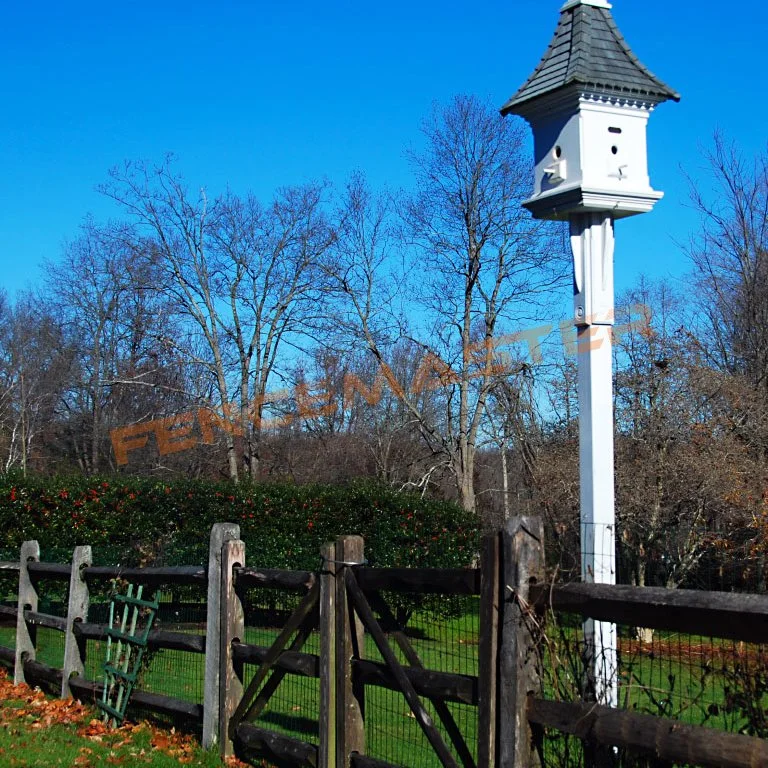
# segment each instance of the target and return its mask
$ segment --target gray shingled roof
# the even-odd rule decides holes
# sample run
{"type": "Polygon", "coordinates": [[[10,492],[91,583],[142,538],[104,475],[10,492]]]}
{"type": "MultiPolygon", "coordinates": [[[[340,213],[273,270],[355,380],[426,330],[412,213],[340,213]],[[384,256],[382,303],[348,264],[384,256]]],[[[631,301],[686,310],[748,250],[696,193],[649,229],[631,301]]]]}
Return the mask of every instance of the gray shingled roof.
{"type": "Polygon", "coordinates": [[[680,96],[645,68],[632,52],[619,31],[608,8],[579,4],[562,11],[555,35],[540,64],[522,87],[501,109],[503,115],[516,112],[518,107],[536,98],[573,84],[582,85],[606,92],[651,99],[658,102],[672,99],[679,102],[680,96]]]}

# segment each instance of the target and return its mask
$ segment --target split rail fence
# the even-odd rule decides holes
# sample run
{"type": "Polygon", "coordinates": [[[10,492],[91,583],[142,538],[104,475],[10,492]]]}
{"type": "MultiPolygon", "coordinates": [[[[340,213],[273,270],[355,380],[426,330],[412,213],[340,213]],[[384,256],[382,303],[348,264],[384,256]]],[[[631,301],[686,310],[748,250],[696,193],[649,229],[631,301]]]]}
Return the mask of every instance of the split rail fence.
{"type": "Polygon", "coordinates": [[[768,643],[768,597],[584,584],[548,584],[545,579],[543,528],[538,518],[514,518],[499,534],[484,537],[479,569],[374,568],[365,566],[364,543],[359,537],[343,537],[322,549],[322,565],[317,572],[260,569],[248,566],[238,525],[218,524],[212,529],[208,566],[153,568],[93,567],[90,547],[76,547],[71,564],[42,563],[37,542],[24,542],[18,563],[0,563],[0,574],[18,576],[18,603],[0,606],[0,623],[15,624],[15,648],[0,647],[0,661],[13,669],[15,681],[39,685],[90,702],[101,696],[101,683],[85,676],[88,642],[105,638],[105,625],[89,622],[90,593],[116,578],[149,586],[195,587],[205,593],[206,635],[156,629],[149,634],[149,651],[165,649],[204,656],[204,694],[202,704],[136,689],[130,706],[169,717],[201,731],[204,745],[248,760],[281,766],[391,768],[396,764],[366,753],[367,720],[374,715],[368,700],[376,689],[398,692],[433,753],[428,763],[403,755],[398,764],[416,768],[422,764],[469,768],[529,768],[545,761],[544,733],[566,733],[586,744],[586,764],[600,766],[612,763],[618,749],[651,756],[657,763],[744,768],[768,765],[768,744],[765,740],[631,711],[602,707],[594,702],[554,700],[544,684],[547,615],[570,615],[638,626],[725,638],[760,644],[768,643]],[[479,608],[476,671],[472,673],[429,669],[434,660],[422,656],[401,608],[430,596],[472,598],[479,608]],[[261,715],[288,677],[316,680],[317,704],[313,739],[305,740],[268,726],[261,715]],[[267,644],[248,642],[249,591],[292,593],[291,611],[284,611],[267,644]],[[53,667],[37,660],[37,628],[54,629],[64,634],[63,667],[53,667]],[[68,583],[66,618],[39,612],[40,592],[47,582],[68,583]]]}

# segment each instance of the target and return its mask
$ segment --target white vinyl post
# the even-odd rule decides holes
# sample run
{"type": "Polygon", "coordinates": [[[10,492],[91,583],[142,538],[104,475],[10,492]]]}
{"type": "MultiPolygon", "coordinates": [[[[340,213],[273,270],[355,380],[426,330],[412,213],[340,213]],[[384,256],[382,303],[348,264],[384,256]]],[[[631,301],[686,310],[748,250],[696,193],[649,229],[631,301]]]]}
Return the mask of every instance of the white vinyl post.
{"type": "MultiPolygon", "coordinates": [[[[615,584],[614,414],[612,380],[612,328],[614,321],[613,257],[614,249],[613,220],[608,213],[584,213],[570,217],[571,242],[574,261],[574,320],[577,330],[580,462],[580,507],[582,580],[591,583],[615,584]]],[[[588,619],[584,625],[589,681],[598,702],[607,706],[616,706],[618,702],[616,624],[588,619]]]]}

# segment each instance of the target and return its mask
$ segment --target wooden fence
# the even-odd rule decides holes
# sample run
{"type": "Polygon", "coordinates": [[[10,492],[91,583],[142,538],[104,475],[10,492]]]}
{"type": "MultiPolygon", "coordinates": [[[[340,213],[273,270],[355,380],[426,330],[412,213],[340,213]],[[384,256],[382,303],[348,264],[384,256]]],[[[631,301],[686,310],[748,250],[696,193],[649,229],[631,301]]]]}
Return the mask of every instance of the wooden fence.
{"type": "Polygon", "coordinates": [[[595,765],[610,764],[616,746],[672,763],[733,768],[768,766],[768,744],[763,740],[597,705],[589,701],[547,701],[541,690],[541,629],[549,612],[574,614],[610,622],[760,643],[768,643],[768,597],[584,584],[547,584],[544,575],[544,546],[541,522],[533,518],[515,518],[497,535],[484,538],[479,569],[370,568],[364,565],[363,540],[346,536],[322,549],[323,567],[317,572],[249,568],[237,525],[217,524],[212,530],[208,566],[131,569],[93,566],[90,547],[77,547],[71,565],[40,563],[37,542],[24,542],[18,563],[0,563],[0,571],[18,573],[18,606],[0,606],[0,621],[17,625],[15,648],[0,648],[0,661],[13,668],[15,681],[54,687],[61,696],[91,701],[100,694],[101,685],[84,677],[87,641],[105,637],[105,626],[88,622],[89,596],[93,586],[117,578],[147,585],[196,585],[207,594],[206,636],[157,629],[149,635],[149,649],[171,649],[205,656],[204,700],[201,705],[139,690],[132,695],[131,705],[171,716],[200,729],[205,746],[218,744],[222,755],[233,754],[282,766],[385,768],[393,766],[365,754],[366,690],[373,686],[400,691],[441,766],[527,768],[541,764],[542,729],[554,729],[578,737],[595,749],[589,752],[595,765]],[[386,601],[393,594],[473,595],[480,603],[480,626],[477,676],[428,670],[386,601]],[[319,680],[318,744],[312,744],[267,729],[254,721],[286,677],[298,675],[319,680]],[[299,596],[298,605],[269,648],[246,643],[246,592],[253,588],[288,591],[299,596]],[[64,664],[59,670],[36,659],[36,630],[43,626],[64,633],[64,664]],[[65,619],[38,611],[42,587],[49,581],[68,583],[68,610],[65,619]],[[478,746],[473,750],[451,714],[451,701],[476,708],[478,746]],[[320,637],[319,653],[307,653],[305,643],[312,633],[320,637]],[[366,635],[378,650],[380,661],[365,658],[366,635]],[[249,680],[244,673],[246,663],[258,668],[249,680]]]}

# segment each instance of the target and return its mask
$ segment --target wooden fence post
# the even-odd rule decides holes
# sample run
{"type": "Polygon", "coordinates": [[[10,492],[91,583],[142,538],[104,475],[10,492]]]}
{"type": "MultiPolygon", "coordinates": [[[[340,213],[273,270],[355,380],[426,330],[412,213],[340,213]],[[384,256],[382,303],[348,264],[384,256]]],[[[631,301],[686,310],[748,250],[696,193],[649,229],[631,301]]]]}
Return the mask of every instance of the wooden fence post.
{"type": "Polygon", "coordinates": [[[219,737],[219,717],[221,628],[222,550],[225,542],[240,539],[240,526],[232,523],[215,523],[212,528],[210,536],[208,571],[204,693],[202,743],[204,748],[209,749],[215,746],[219,737]]]}
{"type": "Polygon", "coordinates": [[[36,627],[27,625],[25,619],[25,610],[37,612],[38,608],[38,596],[37,591],[30,578],[28,567],[28,562],[38,562],[40,558],[40,549],[37,541],[27,541],[22,544],[20,552],[19,586],[15,657],[14,684],[17,685],[25,682],[23,666],[25,661],[36,659],[36,627]]]}
{"type": "Polygon", "coordinates": [[[240,540],[230,540],[225,542],[222,549],[221,564],[220,627],[219,724],[220,753],[223,759],[234,754],[233,734],[229,731],[232,717],[242,698],[244,689],[243,680],[243,665],[235,662],[233,655],[232,642],[245,642],[245,619],[244,608],[236,588],[234,569],[245,566],[245,543],[240,540]]]}
{"type": "Polygon", "coordinates": [[[322,561],[320,579],[320,690],[319,731],[319,768],[335,768],[336,760],[336,651],[336,548],[334,543],[328,543],[321,548],[322,561]]]}
{"type": "Polygon", "coordinates": [[[92,551],[90,546],[79,546],[74,549],[70,580],[64,653],[61,698],[66,699],[72,697],[69,682],[73,676],[83,675],[86,653],[86,640],[78,638],[73,631],[76,623],[87,621],[87,617],[89,606],[89,589],[82,573],[83,568],[92,566],[92,551]]]}
{"type": "Polygon", "coordinates": [[[348,768],[352,753],[365,754],[364,703],[364,685],[353,685],[352,665],[352,658],[364,658],[364,627],[355,614],[349,602],[345,585],[345,571],[353,564],[362,564],[364,560],[364,540],[358,536],[346,536],[338,539],[335,546],[336,616],[337,620],[336,633],[336,768],[348,768]]]}
{"type": "Polygon", "coordinates": [[[528,695],[540,693],[540,673],[535,624],[538,619],[530,603],[530,585],[544,581],[544,551],[543,526],[540,518],[526,516],[509,519],[502,532],[501,547],[501,593],[503,610],[498,689],[499,768],[532,768],[540,766],[540,756],[534,747],[532,730],[528,721],[528,695]]]}
{"type": "Polygon", "coordinates": [[[483,536],[481,545],[480,560],[481,579],[480,596],[480,631],[478,656],[478,768],[494,768],[497,764],[497,738],[498,654],[500,635],[500,587],[501,583],[500,566],[500,533],[483,536]]]}

